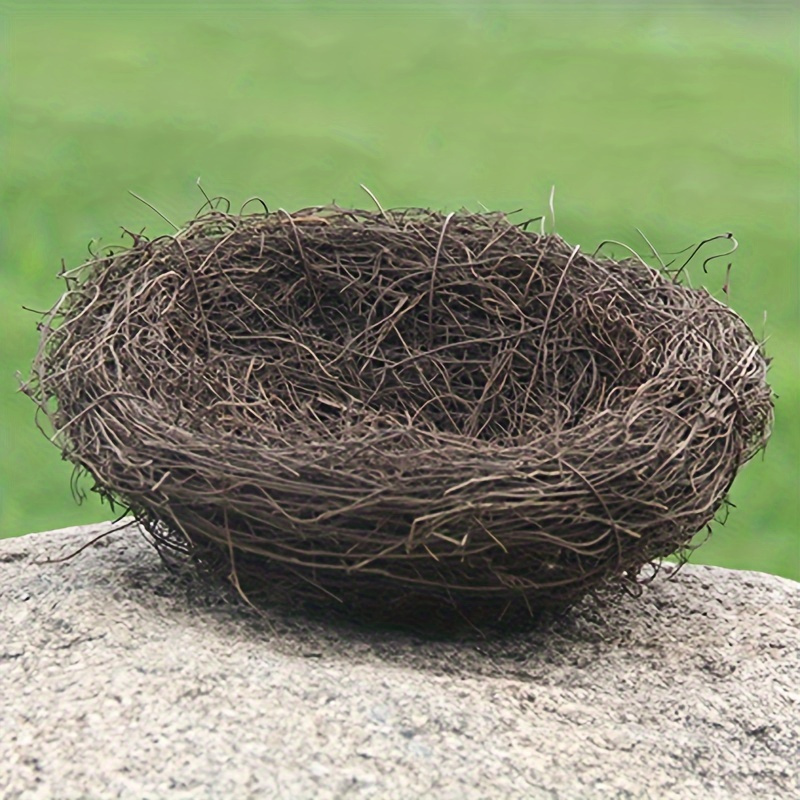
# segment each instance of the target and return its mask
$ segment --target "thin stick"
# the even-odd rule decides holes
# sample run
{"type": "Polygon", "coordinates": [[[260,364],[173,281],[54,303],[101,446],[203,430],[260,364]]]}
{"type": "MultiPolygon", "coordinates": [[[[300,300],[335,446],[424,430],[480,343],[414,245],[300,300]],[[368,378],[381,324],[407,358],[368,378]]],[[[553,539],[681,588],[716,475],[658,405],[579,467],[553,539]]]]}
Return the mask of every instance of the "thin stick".
{"type": "Polygon", "coordinates": [[[152,210],[174,228],[175,232],[179,230],[178,226],[174,223],[153,205],[143,198],[134,192],[129,189],[129,193],[135,198],[144,204],[152,210]]]}

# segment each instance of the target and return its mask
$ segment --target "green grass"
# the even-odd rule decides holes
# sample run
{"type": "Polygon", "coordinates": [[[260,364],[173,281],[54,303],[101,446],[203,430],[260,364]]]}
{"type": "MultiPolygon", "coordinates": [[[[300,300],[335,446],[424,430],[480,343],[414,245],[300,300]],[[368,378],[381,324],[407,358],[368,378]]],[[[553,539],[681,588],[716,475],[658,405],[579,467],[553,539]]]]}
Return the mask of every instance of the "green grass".
{"type": "MultiPolygon", "coordinates": [[[[121,225],[154,233],[166,231],[166,223],[127,193],[133,189],[180,223],[202,204],[195,180],[238,203],[257,193],[275,208],[329,202],[370,204],[358,186],[365,182],[385,205],[523,209],[532,216],[545,210],[551,185],[556,184],[556,229],[569,241],[593,248],[604,237],[639,245],[636,225],[662,250],[678,249],[713,234],[733,230],[742,245],[735,257],[729,301],[758,333],[766,331],[778,401],[774,435],[765,456],[747,465],[732,489],[733,513],[693,560],[800,577],[798,454],[800,450],[798,159],[798,13],[787,6],[761,5],[758,11],[623,4],[609,5],[371,4],[230,5],[226,14],[207,6],[104,3],[90,6],[19,4],[4,19],[3,165],[0,270],[0,536],[105,519],[111,511],[91,500],[78,508],[70,497],[70,468],[34,426],[32,403],[16,391],[15,370],[27,371],[36,346],[35,317],[20,306],[50,307],[62,289],[55,278],[62,256],[70,266],[80,263],[93,236],[117,242],[121,225]]],[[[720,259],[706,276],[696,267],[691,278],[721,296],[725,263],[720,259]]]]}

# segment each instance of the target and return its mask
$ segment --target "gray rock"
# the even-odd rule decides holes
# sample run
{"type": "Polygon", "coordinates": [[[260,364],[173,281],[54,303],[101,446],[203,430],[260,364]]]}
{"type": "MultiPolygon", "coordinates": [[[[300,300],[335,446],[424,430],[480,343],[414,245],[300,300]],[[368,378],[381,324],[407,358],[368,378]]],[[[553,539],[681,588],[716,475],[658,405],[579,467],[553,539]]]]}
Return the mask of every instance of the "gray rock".
{"type": "Polygon", "coordinates": [[[798,774],[800,654],[800,585],[768,575],[688,566],[668,581],[666,569],[638,598],[585,606],[550,630],[487,640],[436,642],[411,636],[329,625],[276,613],[266,617],[225,601],[224,593],[170,574],[135,526],[113,533],[68,561],[46,563],[79,548],[109,526],[91,526],[0,541],[0,796],[10,798],[498,798],[800,798],[798,774]]]}

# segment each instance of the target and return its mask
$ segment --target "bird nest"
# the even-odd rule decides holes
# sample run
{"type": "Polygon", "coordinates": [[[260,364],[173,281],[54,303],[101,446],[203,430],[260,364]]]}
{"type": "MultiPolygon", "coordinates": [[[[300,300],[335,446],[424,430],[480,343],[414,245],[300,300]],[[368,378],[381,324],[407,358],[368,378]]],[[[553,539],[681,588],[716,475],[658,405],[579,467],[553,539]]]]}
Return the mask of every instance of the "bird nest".
{"type": "Polygon", "coordinates": [[[619,261],[590,255],[554,236],[531,232],[498,213],[445,215],[414,209],[375,212],[318,207],[299,211],[233,215],[212,209],[173,234],[99,255],[66,277],[68,290],[43,322],[41,346],[27,390],[49,418],[65,457],[92,475],[100,494],[123,502],[142,521],[163,553],[186,554],[199,566],[228,577],[249,598],[334,607],[353,615],[390,621],[466,618],[477,625],[524,619],[546,609],[562,609],[603,586],[638,586],[644,564],[682,552],[722,506],[738,468],[766,442],[773,413],[765,358],[749,327],[724,304],[633,257],[619,261]]]}

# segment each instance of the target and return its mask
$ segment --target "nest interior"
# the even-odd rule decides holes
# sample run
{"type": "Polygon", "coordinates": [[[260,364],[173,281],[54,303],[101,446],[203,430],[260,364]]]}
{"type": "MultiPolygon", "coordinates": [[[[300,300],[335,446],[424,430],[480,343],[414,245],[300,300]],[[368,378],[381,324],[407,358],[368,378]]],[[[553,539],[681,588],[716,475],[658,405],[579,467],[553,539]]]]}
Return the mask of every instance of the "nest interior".
{"type": "Polygon", "coordinates": [[[456,617],[484,625],[532,617],[542,610],[564,608],[603,586],[635,586],[645,563],[684,550],[721,507],[737,469],[766,442],[773,412],[765,358],[749,327],[726,305],[633,258],[620,261],[592,256],[552,235],[535,234],[501,214],[442,214],[416,209],[370,212],[329,207],[235,215],[212,209],[176,233],[99,255],[66,277],[67,291],[42,324],[42,343],[26,390],[49,418],[64,456],[92,475],[100,492],[131,507],[164,553],[184,554],[210,572],[228,577],[250,598],[333,607],[355,616],[401,621],[456,617]]]}

